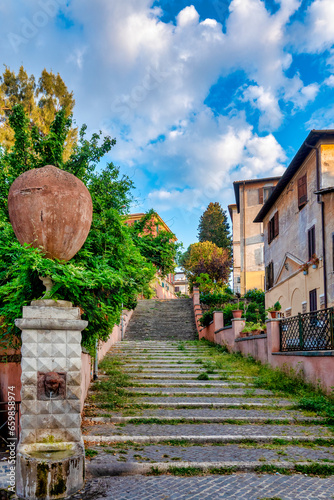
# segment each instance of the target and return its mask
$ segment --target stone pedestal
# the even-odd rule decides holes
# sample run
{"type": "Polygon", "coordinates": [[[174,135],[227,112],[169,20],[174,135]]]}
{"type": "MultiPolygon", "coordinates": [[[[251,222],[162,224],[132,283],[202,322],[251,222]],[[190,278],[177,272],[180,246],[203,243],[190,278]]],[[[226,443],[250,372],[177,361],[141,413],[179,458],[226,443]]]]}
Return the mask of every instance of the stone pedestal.
{"type": "Polygon", "coordinates": [[[17,495],[21,498],[33,500],[39,498],[47,499],[64,498],[79,490],[84,485],[84,447],[81,432],[81,415],[80,408],[81,386],[81,332],[89,323],[80,319],[80,308],[73,308],[71,303],[63,301],[40,301],[31,302],[32,306],[23,307],[23,318],[16,320],[16,324],[22,331],[22,347],[21,431],[17,454],[17,495]]]}

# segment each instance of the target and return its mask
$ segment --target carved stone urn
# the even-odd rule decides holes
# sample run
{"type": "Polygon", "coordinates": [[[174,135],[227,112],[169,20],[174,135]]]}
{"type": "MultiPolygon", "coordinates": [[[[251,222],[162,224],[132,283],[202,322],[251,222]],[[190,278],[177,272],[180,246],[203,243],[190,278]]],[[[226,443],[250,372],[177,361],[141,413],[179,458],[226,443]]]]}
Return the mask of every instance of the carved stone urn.
{"type": "Polygon", "coordinates": [[[68,261],[80,250],[88,235],[91,225],[93,208],[90,193],[84,184],[72,174],[48,164],[47,166],[25,172],[14,181],[10,189],[8,199],[8,207],[10,220],[17,238],[21,244],[26,243],[36,248],[41,248],[45,253],[46,257],[68,261]]]}

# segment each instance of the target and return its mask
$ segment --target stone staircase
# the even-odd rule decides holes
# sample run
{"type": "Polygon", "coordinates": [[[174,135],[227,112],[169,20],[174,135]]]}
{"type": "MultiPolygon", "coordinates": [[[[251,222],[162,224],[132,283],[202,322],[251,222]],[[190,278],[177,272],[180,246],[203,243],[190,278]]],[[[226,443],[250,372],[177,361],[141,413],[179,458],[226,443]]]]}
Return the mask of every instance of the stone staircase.
{"type": "MultiPolygon", "coordinates": [[[[86,463],[89,478],[104,478],[124,475],[150,479],[150,485],[168,481],[175,494],[146,493],[131,493],[135,499],[156,498],[193,499],[230,498],[262,499],[266,498],[299,499],[334,498],[334,480],[306,477],[310,466],[319,467],[334,466],[333,433],[321,418],[298,411],[292,399],[254,386],[252,375],[233,364],[231,355],[221,352],[216,362],[217,349],[202,342],[189,340],[184,342],[184,330],[189,337],[193,334],[191,314],[188,310],[189,301],[182,301],[187,320],[183,319],[181,301],[141,301],[124,340],[111,349],[108,356],[119,361],[121,370],[131,376],[131,384],[127,389],[131,395],[123,409],[109,410],[108,405],[88,402],[83,430],[86,447],[98,453],[86,463]],[[288,482],[285,473],[298,474],[298,492],[292,490],[296,482],[288,482]],[[227,496],[216,496],[220,487],[227,488],[227,496]],[[308,480],[307,491],[303,491],[303,480],[308,480]],[[232,495],[242,486],[242,495],[232,495]],[[182,481],[182,475],[189,476],[186,483],[182,481]],[[322,496],[314,496],[319,487],[322,496]],[[195,477],[202,479],[194,484],[195,477]]],[[[100,480],[96,479],[87,486],[85,498],[103,498],[112,486],[113,499],[129,498],[120,487],[131,489],[131,480],[120,482],[121,478],[113,478],[118,480],[119,492],[114,483],[105,482],[102,490],[94,489],[100,480]]],[[[101,380],[108,378],[102,374],[101,380]]]]}
{"type": "Polygon", "coordinates": [[[194,340],[196,332],[192,302],[191,299],[157,300],[139,300],[136,308],[127,329],[126,336],[127,340],[170,340],[182,338],[184,340],[194,340]]]}

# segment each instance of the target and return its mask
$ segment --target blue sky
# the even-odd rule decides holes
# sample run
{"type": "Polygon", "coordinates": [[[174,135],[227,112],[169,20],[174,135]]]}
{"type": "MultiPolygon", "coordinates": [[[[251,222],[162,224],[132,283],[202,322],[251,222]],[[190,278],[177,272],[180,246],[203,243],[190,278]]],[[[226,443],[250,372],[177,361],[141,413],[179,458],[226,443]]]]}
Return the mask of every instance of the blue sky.
{"type": "Polygon", "coordinates": [[[74,114],[78,125],[86,122],[90,133],[100,130],[117,139],[117,144],[108,157],[133,179],[136,186],[134,212],[155,208],[186,247],[196,241],[199,218],[209,203],[219,201],[225,210],[234,200],[232,185],[234,180],[281,175],[311,129],[334,128],[334,20],[334,0],[198,0],[193,2],[185,0],[17,0],[10,2],[0,2],[0,52],[3,64],[16,71],[22,63],[28,72],[39,76],[44,67],[60,74],[76,99],[74,114]]]}

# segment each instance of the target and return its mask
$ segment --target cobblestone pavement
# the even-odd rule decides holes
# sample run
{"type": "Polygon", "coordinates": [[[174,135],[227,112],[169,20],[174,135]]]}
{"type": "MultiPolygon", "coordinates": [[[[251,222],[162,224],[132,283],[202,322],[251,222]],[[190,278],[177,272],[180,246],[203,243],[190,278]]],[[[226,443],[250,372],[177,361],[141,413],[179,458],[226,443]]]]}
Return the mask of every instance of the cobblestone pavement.
{"type": "MultiPolygon", "coordinates": [[[[110,350],[108,356],[120,359],[121,368],[130,375],[129,392],[138,394],[129,398],[123,410],[105,409],[100,405],[87,406],[83,429],[86,448],[90,448],[92,458],[87,460],[88,482],[84,491],[73,498],[128,500],[238,499],[257,500],[334,499],[334,477],[325,478],[296,474],[297,470],[316,472],[299,468],[310,465],[318,468],[334,467],[334,436],[331,428],[324,425],[323,419],[298,411],[292,398],[259,389],[254,386],[251,370],[246,373],[242,365],[235,366],[227,361],[230,355],[224,354],[215,362],[211,348],[203,343],[168,341],[168,328],[162,325],[163,315],[159,315],[159,322],[148,317],[142,312],[141,321],[151,336],[155,330],[154,342],[139,340],[148,335],[133,328],[129,340],[119,343],[110,350]],[[197,380],[197,375],[207,372],[208,380],[197,380]],[[282,475],[278,467],[288,469],[292,475],[282,475]],[[163,340],[159,341],[158,329],[163,329],[163,340]],[[179,387],[188,381],[196,385],[189,387],[179,387]],[[254,473],[268,469],[272,474],[254,473]],[[204,422],[211,417],[215,417],[216,422],[204,422]],[[124,418],[128,419],[117,424],[117,418],[124,418]],[[162,384],[158,387],[151,387],[154,382],[162,384]],[[237,381],[247,386],[232,385],[237,381]],[[144,475],[155,472],[158,476],[144,475]],[[213,467],[217,475],[212,475],[213,467]]],[[[178,308],[179,331],[182,332],[182,311],[178,308]]],[[[148,316],[154,314],[155,308],[148,304],[148,316]]],[[[173,336],[177,336],[176,321],[173,336]]]]}
{"type": "Polygon", "coordinates": [[[334,500],[334,478],[325,479],[308,477],[301,475],[285,476],[279,475],[260,475],[245,473],[226,476],[216,476],[194,477],[189,478],[170,476],[151,477],[143,476],[113,477],[96,479],[88,483],[85,490],[74,496],[73,499],[98,500],[106,499],[115,500],[211,500],[224,499],[267,500],[275,499],[286,500],[334,500]]]}

